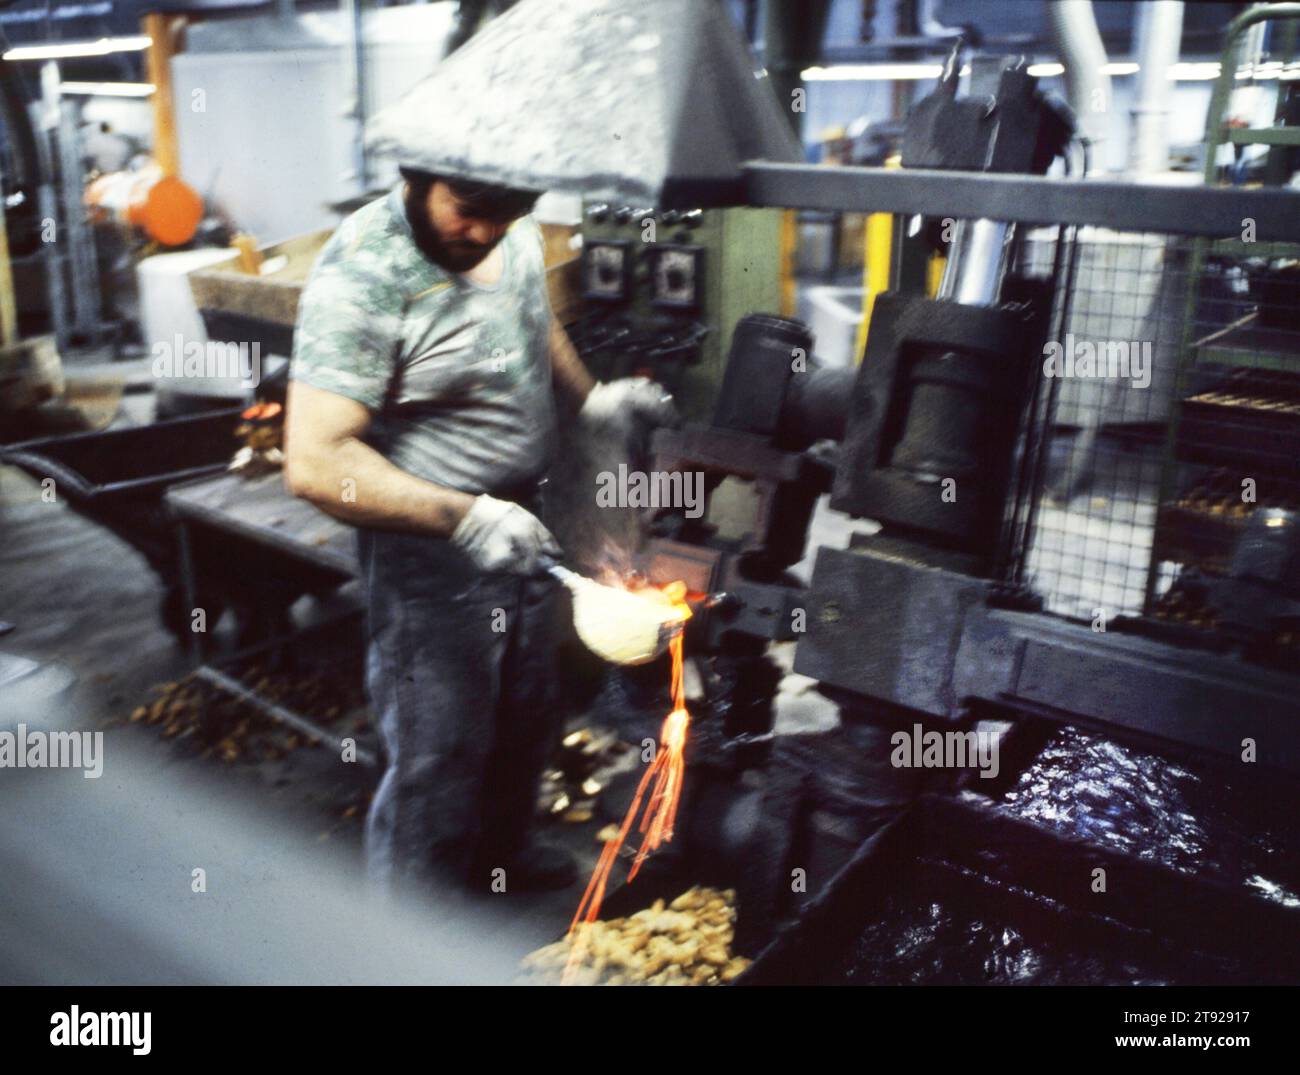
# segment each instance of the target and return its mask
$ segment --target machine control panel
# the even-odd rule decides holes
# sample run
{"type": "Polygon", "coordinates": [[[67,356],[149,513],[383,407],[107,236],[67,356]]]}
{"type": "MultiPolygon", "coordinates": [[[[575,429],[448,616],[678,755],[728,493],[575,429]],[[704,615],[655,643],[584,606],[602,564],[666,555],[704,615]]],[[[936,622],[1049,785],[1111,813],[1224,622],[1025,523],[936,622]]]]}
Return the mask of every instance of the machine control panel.
{"type": "Polygon", "coordinates": [[[583,292],[587,299],[602,302],[625,303],[631,299],[633,286],[634,251],[630,240],[600,240],[583,244],[583,292]]]}
{"type": "Polygon", "coordinates": [[[688,310],[698,308],[703,267],[703,248],[692,245],[661,245],[655,247],[651,252],[653,267],[653,302],[656,307],[688,310]]]}
{"type": "Polygon", "coordinates": [[[666,209],[640,204],[600,202],[587,202],[583,211],[581,284],[585,315],[567,328],[576,347],[595,375],[605,379],[634,375],[652,376],[668,386],[691,418],[710,414],[724,363],[726,342],[737,318],[754,309],[773,309],[779,305],[779,213],[768,209],[666,209]]]}

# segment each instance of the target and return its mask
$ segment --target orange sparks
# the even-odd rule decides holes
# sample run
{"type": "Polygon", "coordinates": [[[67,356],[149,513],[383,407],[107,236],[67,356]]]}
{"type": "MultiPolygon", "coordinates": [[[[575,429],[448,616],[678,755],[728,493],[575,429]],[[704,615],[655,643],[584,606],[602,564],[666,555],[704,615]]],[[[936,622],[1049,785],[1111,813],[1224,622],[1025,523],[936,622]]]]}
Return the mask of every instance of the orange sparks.
{"type": "MultiPolygon", "coordinates": [[[[680,800],[685,769],[684,752],[690,718],[685,706],[683,638],[679,632],[670,642],[672,709],[662,725],[659,748],[641,780],[617,835],[606,843],[568,931],[570,936],[578,931],[560,984],[571,984],[585,952],[585,933],[579,926],[597,920],[614,863],[640,811],[643,799],[649,791],[648,802],[639,826],[644,838],[628,875],[629,882],[634,878],[648,854],[672,839],[674,823],[680,800]]],[[[674,582],[657,591],[682,611],[684,619],[690,616],[684,583],[674,582]]]]}
{"type": "Polygon", "coordinates": [[[265,402],[259,401],[243,411],[241,417],[246,420],[268,420],[277,416],[282,412],[282,406],[276,402],[265,402]]]}

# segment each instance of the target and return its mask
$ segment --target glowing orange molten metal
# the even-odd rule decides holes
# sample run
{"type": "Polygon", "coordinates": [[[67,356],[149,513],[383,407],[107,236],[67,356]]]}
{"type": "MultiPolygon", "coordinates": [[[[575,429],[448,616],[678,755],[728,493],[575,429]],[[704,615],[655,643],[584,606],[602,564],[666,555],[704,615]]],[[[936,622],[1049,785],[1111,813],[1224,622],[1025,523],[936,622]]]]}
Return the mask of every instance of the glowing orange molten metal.
{"type": "MultiPolygon", "coordinates": [[[[581,924],[594,922],[598,918],[610,872],[636,818],[648,789],[650,794],[639,828],[644,838],[628,875],[629,882],[635,877],[647,855],[673,837],[673,827],[681,795],[685,767],[684,752],[690,720],[685,704],[683,638],[679,632],[670,642],[672,709],[662,725],[659,748],[642,778],[617,835],[606,843],[568,931],[571,937],[578,930],[561,983],[570,984],[585,952],[584,934],[578,929],[581,924]]],[[[646,590],[647,598],[666,599],[681,611],[683,620],[691,615],[684,583],[674,582],[658,590],[646,590]]]]}

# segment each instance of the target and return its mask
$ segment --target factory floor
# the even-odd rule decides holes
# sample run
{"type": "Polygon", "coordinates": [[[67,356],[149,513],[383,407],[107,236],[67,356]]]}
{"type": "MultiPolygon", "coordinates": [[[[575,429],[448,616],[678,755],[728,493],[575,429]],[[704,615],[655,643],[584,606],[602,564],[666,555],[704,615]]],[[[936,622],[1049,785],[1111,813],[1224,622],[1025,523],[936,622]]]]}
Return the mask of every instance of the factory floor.
{"type": "MultiPolygon", "coordinates": [[[[0,771],[0,981],[23,983],[258,983],[510,981],[521,956],[556,939],[574,911],[582,889],[484,900],[463,921],[457,909],[416,907],[377,916],[364,890],[360,851],[364,802],[374,777],[357,768],[341,780],[335,754],[310,748],[226,761],[131,715],[153,698],[156,686],[184,678],[190,664],[158,619],[159,581],[134,548],[60,503],[45,503],[35,479],[0,466],[0,625],[0,677],[0,730],[33,713],[54,728],[104,732],[104,776],[90,781],[74,770],[0,771]],[[39,674],[20,674],[23,659],[37,664],[39,674]]],[[[1089,616],[1093,605],[1124,608],[1140,590],[1142,554],[1149,541],[1152,466],[1143,453],[1105,444],[1107,481],[1046,502],[1031,570],[1064,612],[1089,616]],[[1113,578],[1092,569],[1097,558],[1122,565],[1113,578]]],[[[1219,824],[1208,836],[1183,800],[1199,802],[1212,781],[1173,776],[1196,785],[1165,804],[1151,792],[1178,784],[1162,761],[1117,754],[1113,744],[1069,733],[1006,800],[1035,816],[1074,818],[1095,829],[1090,794],[1109,825],[1114,803],[1126,804],[1157,855],[1169,847],[1255,848],[1254,828],[1219,824]]],[[[835,727],[837,712],[808,679],[791,673],[792,645],[772,646],[771,655],[787,670],[776,699],[776,733],[791,736],[835,727]]],[[[114,425],[147,424],[155,411],[144,358],[113,364],[101,353],[64,357],[73,378],[123,377],[127,388],[116,405],[114,425]]],[[[600,847],[596,834],[607,819],[598,814],[587,822],[546,824],[546,838],[572,848],[589,872],[600,847]]],[[[807,548],[847,546],[852,532],[872,529],[822,506],[815,517],[807,548]]],[[[1233,874],[1258,887],[1289,879],[1267,855],[1250,850],[1233,874]]],[[[910,980],[941,981],[938,956],[910,980]]],[[[587,726],[591,714],[574,712],[570,726],[587,726]]],[[[897,953],[877,959],[879,968],[897,965],[897,953]]],[[[806,581],[811,557],[793,570],[806,581]]]]}
{"type": "MultiPolygon", "coordinates": [[[[0,467],[0,625],[0,701],[0,712],[13,722],[14,677],[5,675],[5,660],[24,659],[43,665],[45,714],[54,727],[104,732],[105,772],[123,799],[91,808],[110,835],[91,838],[78,827],[55,842],[49,832],[48,858],[81,860],[101,896],[84,895],[92,903],[127,900],[151,907],[154,894],[175,883],[176,863],[166,855],[140,854],[132,835],[133,788],[149,788],[153,816],[199,816],[190,790],[216,782],[232,800],[275,827],[277,835],[269,846],[263,836],[204,852],[210,874],[221,874],[221,860],[237,867],[251,903],[267,898],[282,853],[342,853],[343,868],[360,875],[361,824],[371,776],[342,784],[327,750],[295,750],[281,758],[223,763],[161,736],[159,726],[130,722],[129,715],[156,695],[155,686],[183,679],[191,665],[158,618],[161,585],[145,560],[126,542],[62,504],[43,501],[38,482],[14,468],[0,467]],[[114,824],[112,810],[122,810],[121,825],[114,824]],[[120,875],[123,861],[131,863],[129,876],[120,875]]],[[[511,921],[512,959],[552,940],[567,926],[582,890],[579,886],[559,893],[513,894],[503,915],[511,921]]],[[[112,422],[114,427],[152,421],[153,399],[147,387],[147,360],[112,363],[101,351],[64,357],[70,381],[121,377],[127,384],[112,422]]],[[[801,731],[836,723],[832,705],[810,690],[812,682],[791,674],[784,683],[779,706],[784,731],[801,731]]],[[[598,856],[598,819],[586,824],[548,824],[545,837],[573,850],[586,876],[598,856]]],[[[164,969],[137,962],[134,980],[169,979],[164,969]]],[[[23,832],[7,827],[0,835],[0,854],[22,844],[23,832]]],[[[26,785],[10,780],[7,812],[11,821],[26,785]]],[[[54,973],[34,954],[36,981],[54,973]]],[[[777,650],[776,658],[788,664],[791,655],[777,650]]],[[[584,714],[572,714],[571,725],[581,725],[584,714]]],[[[81,802],[82,784],[71,786],[81,802]]],[[[30,690],[31,676],[17,682],[30,690]]]]}

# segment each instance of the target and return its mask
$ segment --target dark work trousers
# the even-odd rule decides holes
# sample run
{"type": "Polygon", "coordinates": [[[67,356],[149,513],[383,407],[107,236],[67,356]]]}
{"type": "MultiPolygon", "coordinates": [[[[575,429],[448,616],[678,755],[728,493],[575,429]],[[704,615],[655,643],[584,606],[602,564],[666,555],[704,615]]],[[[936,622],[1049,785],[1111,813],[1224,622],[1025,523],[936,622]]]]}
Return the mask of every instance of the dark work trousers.
{"type": "Polygon", "coordinates": [[[403,890],[456,894],[488,888],[493,867],[502,866],[530,840],[540,774],[561,728],[554,681],[555,616],[559,608],[559,588],[549,577],[526,579],[516,575],[483,573],[448,540],[361,529],[358,545],[368,607],[367,688],[381,735],[385,768],[366,821],[365,850],[369,879],[382,893],[403,890]]]}

